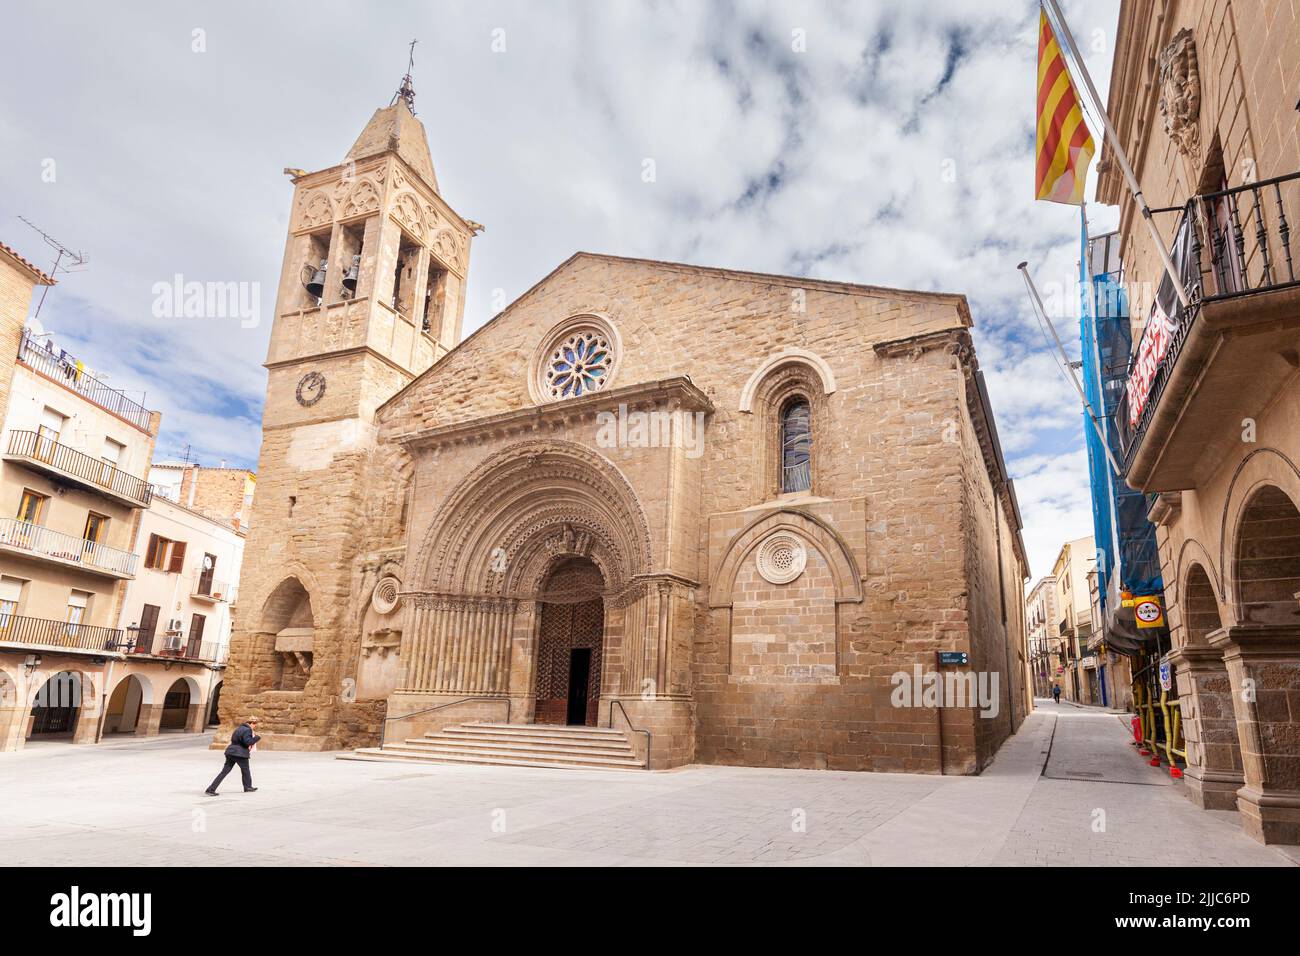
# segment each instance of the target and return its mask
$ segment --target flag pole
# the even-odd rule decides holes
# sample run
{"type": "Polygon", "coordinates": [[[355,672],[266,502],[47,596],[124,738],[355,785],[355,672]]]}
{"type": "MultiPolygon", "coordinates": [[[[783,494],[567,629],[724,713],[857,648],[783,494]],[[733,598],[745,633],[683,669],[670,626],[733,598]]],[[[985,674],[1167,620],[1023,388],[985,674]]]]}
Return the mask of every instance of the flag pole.
{"type": "Polygon", "coordinates": [[[1098,417],[1086,397],[1067,354],[1027,269],[1027,262],[1021,262],[1018,266],[1024,279],[1039,319],[1045,322],[1064,361],[1064,365],[1071,383],[1075,389],[1091,423],[1099,438],[1109,463],[1116,474],[1121,473],[1098,423],[1098,417]]]}
{"type": "Polygon", "coordinates": [[[1076,45],[1071,32],[1055,0],[1041,0],[1051,19],[1055,19],[1055,30],[1059,39],[1063,40],[1081,75],[1089,96],[1100,117],[1113,154],[1121,169],[1140,212],[1147,224],[1166,271],[1171,280],[1181,305],[1185,308],[1190,306],[1190,300],[1170,254],[1154,222],[1151,212],[1103,103],[1098,94],[1086,65],[1076,45]]]}

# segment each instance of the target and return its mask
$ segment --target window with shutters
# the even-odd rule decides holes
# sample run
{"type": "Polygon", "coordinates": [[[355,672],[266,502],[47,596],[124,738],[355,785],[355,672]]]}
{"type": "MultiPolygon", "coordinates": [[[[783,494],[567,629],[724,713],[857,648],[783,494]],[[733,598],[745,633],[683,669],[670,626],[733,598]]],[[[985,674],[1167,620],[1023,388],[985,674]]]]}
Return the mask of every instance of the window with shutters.
{"type": "Polygon", "coordinates": [[[0,576],[0,634],[8,629],[13,617],[17,614],[22,595],[24,580],[6,576],[0,576]]]}
{"type": "Polygon", "coordinates": [[[142,609],[138,627],[135,650],[140,653],[151,653],[158,622],[160,607],[155,605],[145,604],[142,609]]]}
{"type": "Polygon", "coordinates": [[[204,615],[196,613],[192,615],[186,652],[186,657],[199,657],[206,620],[204,615]]]}
{"type": "Polygon", "coordinates": [[[48,496],[40,494],[29,489],[23,489],[17,516],[20,521],[33,524],[38,524],[43,513],[45,504],[48,500],[48,496]]]}
{"type": "Polygon", "coordinates": [[[172,540],[156,534],[151,534],[146,551],[144,564],[146,568],[164,571],[168,573],[183,573],[184,563],[186,551],[186,543],[172,540]]]}

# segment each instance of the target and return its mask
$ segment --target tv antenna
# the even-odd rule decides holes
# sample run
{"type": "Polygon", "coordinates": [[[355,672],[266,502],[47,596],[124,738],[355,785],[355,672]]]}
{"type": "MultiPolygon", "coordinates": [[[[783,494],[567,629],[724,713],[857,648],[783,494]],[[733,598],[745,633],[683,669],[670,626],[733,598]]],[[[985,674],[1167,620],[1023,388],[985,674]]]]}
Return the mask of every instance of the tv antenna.
{"type": "Polygon", "coordinates": [[[394,105],[399,98],[405,102],[413,115],[415,115],[414,105],[415,93],[413,86],[412,79],[414,47],[418,41],[414,39],[409,44],[408,65],[407,72],[403,77],[400,85],[389,106],[394,105]]]}
{"type": "MultiPolygon", "coordinates": [[[[47,244],[56,251],[56,257],[53,265],[50,270],[50,276],[55,278],[60,271],[67,273],[74,271],[75,267],[85,266],[88,262],[88,258],[81,252],[72,250],[56,240],[25,217],[19,215],[19,219],[39,234],[47,244]],[[66,265],[63,261],[65,257],[69,260],[66,265]]],[[[45,285],[33,317],[38,317],[50,287],[45,285]]]]}

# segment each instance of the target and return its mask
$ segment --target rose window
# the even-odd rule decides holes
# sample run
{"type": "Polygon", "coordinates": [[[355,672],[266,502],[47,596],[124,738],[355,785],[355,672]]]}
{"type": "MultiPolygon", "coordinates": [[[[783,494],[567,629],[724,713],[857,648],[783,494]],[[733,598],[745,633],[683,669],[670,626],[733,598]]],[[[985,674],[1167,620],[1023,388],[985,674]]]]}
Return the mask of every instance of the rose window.
{"type": "Polygon", "coordinates": [[[608,338],[596,329],[582,329],[567,336],[551,350],[544,373],[544,386],[550,399],[577,397],[599,390],[608,378],[612,369],[614,353],[608,338]]]}

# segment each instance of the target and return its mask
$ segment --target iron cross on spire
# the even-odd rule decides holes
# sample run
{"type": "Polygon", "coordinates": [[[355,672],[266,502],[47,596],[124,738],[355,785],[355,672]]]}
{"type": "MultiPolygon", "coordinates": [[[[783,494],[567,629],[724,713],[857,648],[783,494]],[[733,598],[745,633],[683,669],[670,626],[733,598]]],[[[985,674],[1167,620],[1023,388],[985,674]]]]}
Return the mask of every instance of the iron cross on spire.
{"type": "Polygon", "coordinates": [[[415,93],[412,81],[412,76],[414,53],[414,47],[418,41],[413,39],[409,45],[408,68],[390,105],[394,105],[399,98],[405,102],[413,116],[415,113],[414,107],[415,93]]]}

